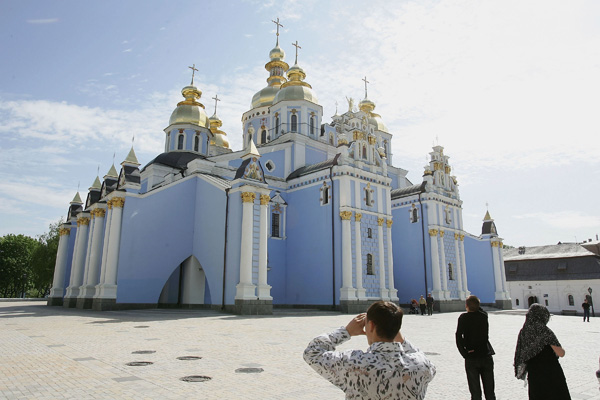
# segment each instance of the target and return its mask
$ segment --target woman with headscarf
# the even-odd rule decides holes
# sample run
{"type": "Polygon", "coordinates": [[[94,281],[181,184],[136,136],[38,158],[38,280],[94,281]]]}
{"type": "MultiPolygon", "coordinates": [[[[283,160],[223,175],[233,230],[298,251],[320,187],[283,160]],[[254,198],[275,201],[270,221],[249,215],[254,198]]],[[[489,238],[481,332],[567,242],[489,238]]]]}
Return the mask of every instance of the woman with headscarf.
{"type": "Polygon", "coordinates": [[[526,320],[519,334],[514,360],[515,376],[519,379],[528,380],[529,386],[529,400],[535,400],[539,399],[546,400],[571,400],[563,371],[558,361],[558,357],[563,357],[565,353],[552,330],[546,326],[551,316],[548,310],[544,305],[535,303],[531,305],[526,316],[526,320]]]}

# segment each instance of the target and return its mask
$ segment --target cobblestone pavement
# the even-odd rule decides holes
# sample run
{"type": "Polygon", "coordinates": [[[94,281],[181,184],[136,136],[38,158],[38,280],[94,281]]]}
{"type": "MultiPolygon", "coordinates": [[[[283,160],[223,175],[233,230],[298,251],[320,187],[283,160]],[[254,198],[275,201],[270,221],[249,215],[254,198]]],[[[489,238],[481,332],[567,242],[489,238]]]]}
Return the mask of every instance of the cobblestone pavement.
{"type": "MultiPolygon", "coordinates": [[[[344,399],[343,393],[318,375],[302,361],[302,351],[314,336],[346,324],[352,316],[329,312],[277,310],[273,316],[242,317],[208,311],[184,310],[144,310],[113,312],[97,312],[46,306],[42,302],[0,302],[0,399],[179,399],[189,397],[200,399],[344,399]],[[211,380],[203,382],[184,382],[179,379],[187,376],[209,376],[211,380]],[[241,368],[263,368],[261,373],[235,372],[241,368]],[[127,362],[153,362],[146,366],[128,366],[127,362]],[[182,356],[198,356],[198,360],[177,360],[182,356]],[[153,351],[148,354],[133,354],[137,351],[153,351]]],[[[454,334],[459,313],[447,313],[430,316],[405,315],[402,331],[406,337],[428,354],[437,367],[437,375],[429,386],[427,399],[470,399],[462,359],[455,347],[454,334]]],[[[595,373],[600,355],[600,317],[585,324],[579,316],[553,316],[549,324],[567,351],[561,362],[573,399],[600,399],[595,373]]],[[[527,389],[513,377],[512,363],[517,336],[525,315],[520,311],[490,312],[490,339],[496,351],[495,362],[496,393],[499,400],[527,399],[527,389]]],[[[345,343],[340,349],[367,348],[366,338],[360,336],[345,343]]]]}

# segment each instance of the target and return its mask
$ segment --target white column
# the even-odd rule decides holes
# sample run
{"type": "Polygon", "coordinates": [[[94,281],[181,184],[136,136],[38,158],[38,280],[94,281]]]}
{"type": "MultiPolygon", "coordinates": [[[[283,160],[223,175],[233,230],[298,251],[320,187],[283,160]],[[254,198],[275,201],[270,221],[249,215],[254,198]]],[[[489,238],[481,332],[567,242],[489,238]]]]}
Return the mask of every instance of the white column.
{"type": "Polygon", "coordinates": [[[502,279],[502,275],[500,269],[500,260],[498,254],[497,249],[499,242],[495,241],[490,242],[492,249],[493,263],[493,267],[495,286],[495,300],[503,300],[502,279]]]}
{"type": "Polygon", "coordinates": [[[454,234],[455,256],[456,263],[455,268],[455,274],[457,281],[458,287],[458,291],[459,299],[464,300],[466,299],[463,284],[463,273],[462,275],[463,266],[461,262],[459,243],[460,234],[455,232],[454,234]]]}
{"type": "Polygon", "coordinates": [[[89,264],[86,273],[83,290],[80,297],[89,298],[93,297],[95,293],[95,287],[99,282],[99,274],[100,264],[102,259],[101,248],[103,241],[103,237],[105,210],[101,208],[97,208],[92,211],[93,219],[93,228],[91,238],[92,243],[90,247],[89,264]]]}
{"type": "Polygon", "coordinates": [[[256,300],[256,287],[252,282],[252,254],[253,232],[253,208],[256,195],[252,192],[241,192],[242,202],[242,223],[241,242],[240,265],[240,280],[236,288],[236,294],[235,299],[246,300],[256,300]]]}
{"type": "Polygon", "coordinates": [[[438,229],[430,229],[429,231],[431,247],[432,278],[432,286],[433,284],[432,296],[436,299],[443,300],[443,292],[441,288],[440,273],[439,259],[438,246],[438,239],[437,241],[438,229]]]}
{"type": "Polygon", "coordinates": [[[70,229],[66,228],[59,228],[59,241],[57,254],[54,273],[53,284],[49,297],[52,298],[62,298],[64,294],[64,283],[68,258],[67,259],[70,229]]]}
{"type": "Polygon", "coordinates": [[[391,301],[398,301],[399,299],[397,295],[397,289],[395,288],[394,279],[393,261],[392,238],[392,229],[391,229],[393,221],[389,218],[386,222],[387,226],[387,250],[388,262],[389,296],[391,301]]]}
{"type": "Polygon", "coordinates": [[[502,280],[502,284],[504,296],[504,299],[509,300],[511,299],[506,279],[505,267],[502,252],[503,245],[502,242],[499,242],[498,247],[498,253],[499,257],[501,274],[502,280]]]}
{"type": "Polygon", "coordinates": [[[113,197],[109,203],[112,208],[110,224],[110,230],[108,233],[110,237],[107,248],[104,280],[100,287],[100,291],[96,294],[95,298],[103,298],[116,299],[117,289],[117,279],[119,255],[122,215],[125,199],[122,197],[113,197]]]}
{"type": "Polygon", "coordinates": [[[85,260],[88,235],[88,227],[90,219],[87,217],[81,217],[76,220],[78,226],[76,235],[75,248],[71,270],[71,275],[70,284],[68,288],[65,297],[71,298],[75,298],[78,296],[80,287],[82,284],[83,272],[85,260]]]}
{"type": "Polygon", "coordinates": [[[378,217],[378,238],[379,268],[378,268],[380,280],[380,295],[382,300],[389,300],[389,291],[385,284],[386,269],[385,264],[384,242],[383,231],[383,226],[384,218],[378,217]]]}
{"type": "Polygon", "coordinates": [[[340,296],[340,300],[356,300],[356,291],[352,284],[352,256],[351,233],[351,224],[350,220],[352,215],[352,211],[341,211],[340,216],[342,220],[342,286],[340,296]]]}
{"type": "Polygon", "coordinates": [[[94,228],[95,224],[94,211],[96,210],[91,210],[90,215],[90,221],[88,233],[88,239],[86,249],[86,253],[83,270],[83,274],[81,284],[79,291],[78,298],[83,298],[84,296],[85,288],[88,277],[89,269],[90,262],[91,248],[94,238],[94,228]]]}
{"type": "Polygon", "coordinates": [[[260,195],[260,218],[259,225],[260,223],[259,242],[259,259],[258,282],[257,295],[260,300],[272,300],[270,293],[271,286],[267,282],[267,255],[268,223],[267,225],[268,210],[270,199],[269,195],[260,195]]]}
{"type": "Polygon", "coordinates": [[[440,249],[441,267],[442,275],[441,273],[442,281],[442,289],[444,292],[444,299],[448,300],[450,299],[450,295],[447,284],[447,265],[445,257],[445,253],[444,238],[445,231],[441,230],[439,231],[440,238],[440,249]]]}
{"type": "MultiPolygon", "coordinates": [[[[107,207],[106,224],[104,231],[103,243],[101,260],[100,269],[100,274],[99,285],[103,285],[105,281],[106,267],[110,237],[110,230],[112,219],[112,202],[110,199],[107,203],[107,207]]],[[[96,293],[98,293],[99,289],[97,284],[96,293]]]]}
{"type": "Polygon", "coordinates": [[[362,247],[361,226],[361,222],[362,214],[357,212],[355,215],[355,266],[356,288],[356,295],[359,300],[366,300],[366,289],[364,289],[363,284],[362,270],[363,266],[362,257],[362,247]]]}
{"type": "Polygon", "coordinates": [[[466,259],[465,255],[464,240],[465,235],[463,234],[459,234],[460,240],[460,255],[462,272],[463,282],[463,286],[465,294],[465,298],[469,296],[471,294],[469,290],[468,291],[467,270],[466,259]]]}

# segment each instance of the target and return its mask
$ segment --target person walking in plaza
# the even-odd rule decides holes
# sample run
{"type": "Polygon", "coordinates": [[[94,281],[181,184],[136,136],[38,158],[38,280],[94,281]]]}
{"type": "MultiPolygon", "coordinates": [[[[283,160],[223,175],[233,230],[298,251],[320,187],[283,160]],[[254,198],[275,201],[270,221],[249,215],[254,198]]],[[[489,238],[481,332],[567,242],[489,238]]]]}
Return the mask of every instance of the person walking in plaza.
{"type": "Polygon", "coordinates": [[[571,398],[563,371],[558,360],[559,357],[563,357],[565,353],[553,331],[546,326],[551,316],[546,306],[535,303],[530,306],[524,325],[519,334],[514,359],[515,376],[519,379],[527,380],[529,384],[529,400],[570,400],[571,398]]]}
{"type": "Polygon", "coordinates": [[[379,300],[371,305],[366,314],[359,314],[350,321],[346,327],[342,327],[328,334],[321,335],[312,340],[304,352],[303,358],[315,371],[345,392],[347,399],[424,399],[428,385],[435,375],[436,371],[435,367],[418,348],[414,347],[401,333],[400,328],[402,323],[403,311],[396,304],[379,300]],[[359,350],[335,351],[336,347],[347,341],[353,336],[365,335],[370,348],[365,352],[359,350]]]}
{"type": "Polygon", "coordinates": [[[434,298],[432,297],[431,293],[428,293],[426,300],[427,312],[428,316],[431,316],[433,313],[434,298]]]}
{"type": "Polygon", "coordinates": [[[585,322],[587,317],[587,322],[589,322],[590,310],[590,305],[587,298],[586,298],[582,304],[583,311],[584,313],[583,317],[583,321],[585,322]]]}
{"type": "Polygon", "coordinates": [[[426,307],[426,299],[421,295],[419,300],[419,304],[421,313],[421,315],[425,315],[426,307]]]}
{"type": "Polygon", "coordinates": [[[480,301],[476,296],[472,295],[466,299],[465,305],[467,312],[459,316],[457,328],[455,335],[457,348],[465,360],[465,369],[467,377],[468,386],[470,391],[472,400],[482,400],[482,395],[480,380],[483,385],[483,391],[486,400],[495,400],[494,363],[492,357],[495,353],[488,339],[489,327],[487,313],[480,306],[480,301]]]}

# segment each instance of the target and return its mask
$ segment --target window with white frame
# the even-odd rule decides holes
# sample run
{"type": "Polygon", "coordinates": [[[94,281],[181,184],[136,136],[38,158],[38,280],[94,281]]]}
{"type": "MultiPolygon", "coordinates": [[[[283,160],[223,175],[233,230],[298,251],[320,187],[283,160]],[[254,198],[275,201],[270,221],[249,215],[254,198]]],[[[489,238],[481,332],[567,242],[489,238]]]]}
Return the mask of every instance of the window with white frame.
{"type": "Polygon", "coordinates": [[[194,137],[194,151],[198,152],[199,150],[199,143],[200,139],[198,134],[197,133],[194,137]]]}
{"type": "Polygon", "coordinates": [[[293,114],[291,117],[291,131],[293,132],[297,132],[298,126],[297,119],[297,115],[293,114]]]}
{"type": "Polygon", "coordinates": [[[452,263],[449,263],[448,266],[448,272],[449,280],[455,280],[454,273],[454,271],[452,263]]]}
{"type": "Polygon", "coordinates": [[[184,134],[179,134],[177,140],[178,138],[177,148],[178,150],[182,150],[184,146],[184,134]]]}
{"type": "Polygon", "coordinates": [[[409,210],[409,218],[411,223],[417,223],[419,219],[418,208],[413,204],[411,208],[409,210]]]}
{"type": "Polygon", "coordinates": [[[568,302],[569,306],[574,306],[574,298],[570,293],[568,296],[568,302]]]}
{"type": "Polygon", "coordinates": [[[281,224],[281,215],[279,211],[273,211],[271,215],[271,236],[276,238],[280,238],[281,236],[281,230],[280,232],[281,224]]]}
{"type": "Polygon", "coordinates": [[[320,201],[321,205],[325,205],[329,204],[331,198],[330,187],[331,186],[328,186],[326,182],[324,182],[320,189],[320,201]]]}
{"type": "Polygon", "coordinates": [[[367,254],[367,275],[375,275],[374,271],[373,262],[373,257],[371,253],[367,254]]]}

